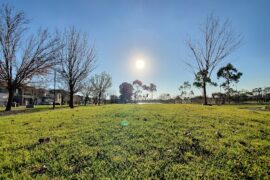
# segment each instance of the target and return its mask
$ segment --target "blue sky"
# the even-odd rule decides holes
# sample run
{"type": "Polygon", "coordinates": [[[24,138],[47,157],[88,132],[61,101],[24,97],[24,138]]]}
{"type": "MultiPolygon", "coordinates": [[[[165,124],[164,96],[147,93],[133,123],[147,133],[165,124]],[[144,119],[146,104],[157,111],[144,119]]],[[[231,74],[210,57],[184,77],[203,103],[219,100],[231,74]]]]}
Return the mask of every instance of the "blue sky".
{"type": "MultiPolygon", "coordinates": [[[[177,94],[180,83],[187,80],[191,82],[195,79],[185,65],[185,61],[190,60],[190,54],[189,49],[185,46],[185,41],[190,38],[195,39],[200,36],[199,26],[203,23],[207,16],[212,13],[217,16],[222,20],[229,18],[232,22],[235,31],[243,34],[244,38],[243,44],[237,51],[227,58],[227,61],[233,63],[244,74],[240,82],[237,86],[238,89],[249,89],[260,86],[270,86],[270,19],[270,0],[204,0],[188,0],[184,1],[178,0],[165,0],[161,1],[157,0],[95,0],[97,1],[86,0],[0,0],[0,2],[7,2],[17,9],[25,11],[27,15],[31,20],[30,27],[30,31],[35,31],[39,27],[62,30],[65,28],[73,25],[79,29],[89,34],[89,41],[94,43],[97,51],[98,67],[94,73],[106,71],[112,75],[113,81],[113,86],[110,91],[117,93],[119,85],[123,82],[131,82],[136,79],[141,79],[145,84],[156,83],[158,90],[157,94],[166,93],[177,94]],[[134,66],[134,61],[139,58],[144,59],[146,66],[144,70],[138,71],[134,66]]],[[[219,91],[219,88],[210,88],[210,92],[219,91]]],[[[200,89],[195,91],[199,93],[200,89]]]]}

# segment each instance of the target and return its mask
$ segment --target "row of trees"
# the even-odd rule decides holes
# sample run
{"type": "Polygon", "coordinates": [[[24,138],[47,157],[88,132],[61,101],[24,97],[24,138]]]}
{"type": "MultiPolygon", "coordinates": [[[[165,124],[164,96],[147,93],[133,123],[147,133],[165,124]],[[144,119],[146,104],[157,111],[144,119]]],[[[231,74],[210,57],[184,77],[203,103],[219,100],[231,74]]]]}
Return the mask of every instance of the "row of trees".
{"type": "MultiPolygon", "coordinates": [[[[223,81],[219,86],[223,88],[226,93],[227,99],[230,104],[230,98],[231,94],[235,91],[232,87],[235,83],[238,83],[242,75],[242,73],[237,70],[231,63],[229,63],[225,66],[220,68],[217,72],[217,79],[224,79],[224,83],[223,81]]],[[[188,100],[194,96],[194,93],[192,89],[191,91],[191,84],[187,81],[186,81],[179,87],[180,95],[180,99],[184,102],[188,100]]],[[[195,81],[194,81],[193,85],[198,88],[203,88],[203,80],[202,80],[200,75],[197,74],[195,77],[195,81]]],[[[211,85],[215,86],[219,85],[215,82],[211,81],[211,85]]],[[[215,96],[219,95],[220,96],[225,96],[221,93],[215,93],[215,96]]]]}
{"type": "MultiPolygon", "coordinates": [[[[14,93],[16,89],[28,83],[33,79],[37,79],[48,74],[53,70],[59,75],[62,84],[68,89],[70,97],[69,106],[73,109],[73,98],[74,94],[79,92],[83,87],[85,81],[89,75],[94,70],[96,59],[94,46],[89,45],[87,39],[87,35],[82,33],[74,28],[75,27],[68,28],[62,33],[59,32],[52,34],[47,29],[38,31],[36,35],[31,35],[30,37],[26,37],[28,33],[27,30],[29,21],[26,17],[24,12],[20,11],[16,11],[8,5],[3,5],[0,11],[0,81],[4,83],[8,90],[8,101],[6,107],[6,111],[10,111],[11,109],[14,93]]],[[[91,81],[92,85],[96,83],[91,81]]]]}
{"type": "Polygon", "coordinates": [[[138,80],[136,80],[131,83],[133,84],[126,82],[122,83],[119,87],[120,97],[120,101],[123,103],[131,102],[133,96],[134,101],[137,102],[141,100],[145,100],[149,99],[149,95],[151,94],[151,99],[153,99],[153,93],[158,90],[155,84],[151,83],[150,84],[149,86],[142,83],[142,81],[138,80]]]}
{"type": "MultiPolygon", "coordinates": [[[[96,55],[94,46],[89,44],[87,40],[87,34],[80,32],[73,27],[67,28],[62,32],[50,33],[47,29],[43,30],[41,29],[35,34],[27,36],[27,32],[29,21],[26,17],[24,12],[20,11],[16,11],[8,5],[3,5],[0,11],[0,81],[4,83],[8,90],[8,99],[6,111],[11,110],[15,90],[35,79],[48,75],[52,71],[60,77],[61,84],[69,91],[69,107],[74,108],[73,98],[74,94],[81,92],[85,97],[85,105],[91,95],[96,98],[96,104],[100,104],[108,88],[112,87],[111,76],[105,72],[95,75],[89,80],[89,76],[96,66],[96,55]]],[[[217,71],[217,79],[221,78],[225,80],[220,86],[224,88],[228,101],[230,102],[230,96],[235,92],[232,87],[233,84],[238,82],[242,74],[230,63],[218,70],[217,69],[231,53],[239,47],[242,41],[242,35],[234,32],[231,27],[231,23],[228,20],[223,23],[211,14],[201,28],[202,32],[202,38],[198,41],[193,41],[189,40],[187,44],[194,58],[192,63],[187,63],[194,73],[195,79],[193,85],[202,89],[203,100],[203,104],[208,104],[207,97],[207,86],[212,85],[217,86],[217,83],[213,82],[212,77],[214,72],[217,71]]],[[[146,85],[138,80],[134,80],[131,84],[126,82],[120,85],[120,98],[122,102],[130,102],[132,98],[136,101],[149,99],[153,99],[153,93],[157,90],[155,84],[146,85]]],[[[183,100],[195,94],[191,89],[191,84],[185,82],[179,88],[180,92],[180,96],[183,100]]],[[[252,92],[257,94],[258,100],[262,99],[264,89],[258,88],[252,92]]],[[[164,94],[164,98],[169,98],[168,94],[164,94]]]]}
{"type": "Polygon", "coordinates": [[[270,101],[270,87],[267,87],[263,88],[255,88],[250,91],[246,90],[242,90],[238,91],[237,90],[233,90],[229,92],[229,100],[227,94],[220,93],[220,92],[211,94],[213,99],[214,99],[216,104],[225,104],[226,100],[227,100],[229,104],[231,100],[232,101],[236,103],[252,102],[261,103],[269,103],[270,101]]]}
{"type": "Polygon", "coordinates": [[[142,99],[147,100],[145,99],[149,98],[149,94],[151,94],[151,98],[153,99],[153,94],[156,90],[157,92],[156,85],[152,83],[151,82],[149,86],[142,83],[142,81],[138,80],[134,80],[132,84],[135,91],[134,94],[134,100],[137,101],[142,99]]]}
{"type": "MultiPolygon", "coordinates": [[[[229,100],[227,93],[218,92],[212,93],[212,97],[208,97],[208,101],[211,100],[211,103],[220,104],[225,104],[226,102],[231,103],[229,102],[238,103],[269,103],[270,101],[270,87],[266,87],[264,88],[255,88],[250,91],[246,90],[238,90],[240,91],[234,90],[230,91],[230,93],[229,100]]],[[[183,89],[179,88],[180,92],[180,95],[176,96],[172,96],[171,94],[167,93],[161,93],[158,97],[153,100],[144,100],[144,102],[168,103],[200,103],[203,98],[202,96],[198,96],[194,95],[192,88],[192,85],[187,81],[180,86],[183,86],[188,87],[183,89]]],[[[116,100],[119,97],[115,96],[114,95],[116,101],[112,101],[110,102],[115,103],[120,102],[116,100]]],[[[131,101],[133,96],[131,94],[130,97],[130,101],[127,102],[131,101]]],[[[131,84],[128,83],[130,88],[132,88],[131,84]]],[[[123,92],[127,92],[129,91],[125,91],[123,92]]],[[[129,86],[124,86],[127,87],[129,86]]],[[[111,100],[113,99],[112,97],[111,100]]]]}

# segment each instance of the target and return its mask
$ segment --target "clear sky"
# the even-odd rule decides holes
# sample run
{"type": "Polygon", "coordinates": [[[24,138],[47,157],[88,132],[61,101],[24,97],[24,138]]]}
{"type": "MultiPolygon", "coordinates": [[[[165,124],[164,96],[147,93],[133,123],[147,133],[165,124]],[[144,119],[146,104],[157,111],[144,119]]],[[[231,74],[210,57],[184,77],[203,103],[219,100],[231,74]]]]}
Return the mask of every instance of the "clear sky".
{"type": "MultiPolygon", "coordinates": [[[[27,17],[31,19],[30,30],[33,31],[40,27],[48,28],[52,30],[58,29],[61,30],[72,25],[89,34],[89,41],[95,44],[97,50],[98,66],[94,73],[106,71],[112,75],[113,81],[113,86],[110,92],[118,92],[119,85],[123,82],[131,82],[136,79],[139,79],[145,83],[156,83],[158,90],[157,94],[162,93],[170,93],[175,96],[178,92],[179,84],[187,80],[192,82],[194,78],[185,65],[185,61],[189,60],[190,53],[184,42],[189,38],[195,38],[199,36],[199,25],[203,23],[207,16],[212,13],[217,16],[222,20],[229,18],[232,22],[235,31],[242,33],[244,37],[244,41],[241,47],[227,59],[235,65],[244,74],[237,88],[240,89],[250,89],[254,87],[259,87],[270,86],[270,0],[264,0],[190,0],[183,1],[179,0],[98,0],[94,1],[90,0],[0,0],[1,4],[7,2],[19,10],[25,11],[27,17]],[[145,63],[145,69],[139,70],[134,67],[136,59],[144,59],[145,63]]],[[[210,92],[217,90],[220,88],[211,88],[210,92]]],[[[195,92],[199,93],[201,91],[197,90],[195,92]]]]}

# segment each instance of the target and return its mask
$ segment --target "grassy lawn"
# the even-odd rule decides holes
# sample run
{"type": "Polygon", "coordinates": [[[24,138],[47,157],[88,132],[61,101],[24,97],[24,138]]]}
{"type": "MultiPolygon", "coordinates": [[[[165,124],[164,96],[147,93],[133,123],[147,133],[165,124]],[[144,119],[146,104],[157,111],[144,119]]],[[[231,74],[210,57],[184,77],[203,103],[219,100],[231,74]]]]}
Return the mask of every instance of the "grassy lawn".
{"type": "Polygon", "coordinates": [[[270,111],[253,110],[248,106],[217,106],[207,107],[199,105],[108,105],[97,107],[79,107],[72,110],[66,108],[28,113],[23,113],[15,115],[0,116],[0,179],[7,177],[14,179],[23,177],[28,178],[99,178],[110,178],[117,177],[121,179],[132,178],[144,178],[148,177],[174,179],[181,177],[228,177],[242,179],[251,177],[268,179],[270,175],[270,111]],[[39,142],[39,138],[50,138],[47,142],[39,142]]]}

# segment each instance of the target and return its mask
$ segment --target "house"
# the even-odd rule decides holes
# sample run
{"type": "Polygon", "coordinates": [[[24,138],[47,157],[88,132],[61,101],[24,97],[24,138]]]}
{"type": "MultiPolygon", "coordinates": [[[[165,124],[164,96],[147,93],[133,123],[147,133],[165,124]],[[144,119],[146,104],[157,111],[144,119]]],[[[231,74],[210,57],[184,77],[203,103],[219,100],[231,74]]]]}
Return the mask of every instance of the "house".
{"type": "Polygon", "coordinates": [[[7,102],[8,98],[8,93],[7,89],[5,89],[1,87],[0,88],[0,106],[5,106],[7,102]]]}
{"type": "Polygon", "coordinates": [[[37,93],[39,92],[35,87],[27,86],[23,86],[15,90],[13,101],[17,103],[19,105],[23,105],[36,104],[37,101],[39,97],[37,93]]]}
{"type": "Polygon", "coordinates": [[[8,91],[6,87],[4,82],[0,81],[0,106],[5,106],[7,102],[8,98],[8,91]]]}
{"type": "MultiPolygon", "coordinates": [[[[62,89],[56,89],[55,92],[55,103],[61,105],[67,104],[69,100],[69,96],[68,92],[62,89]]],[[[53,101],[54,95],[54,91],[52,88],[50,91],[49,89],[49,93],[48,97],[53,101]]]]}
{"type": "Polygon", "coordinates": [[[84,100],[83,96],[79,95],[74,95],[74,99],[73,100],[74,104],[83,104],[84,102],[84,100]]]}
{"type": "MultiPolygon", "coordinates": [[[[55,103],[61,105],[70,103],[69,102],[69,93],[66,91],[62,89],[56,89],[55,91],[52,89],[49,90],[41,88],[37,88],[32,86],[25,85],[21,87],[20,87],[15,90],[13,101],[14,102],[18,105],[22,105],[23,106],[31,104],[40,105],[48,105],[53,104],[54,96],[55,98],[55,103]]],[[[5,82],[0,82],[0,106],[4,106],[7,104],[8,98],[8,91],[5,86],[5,82]]],[[[74,95],[74,104],[82,104],[83,102],[83,96],[78,95],[74,95]]]]}

